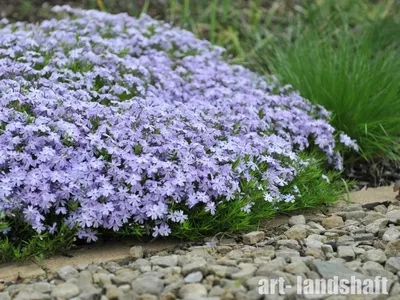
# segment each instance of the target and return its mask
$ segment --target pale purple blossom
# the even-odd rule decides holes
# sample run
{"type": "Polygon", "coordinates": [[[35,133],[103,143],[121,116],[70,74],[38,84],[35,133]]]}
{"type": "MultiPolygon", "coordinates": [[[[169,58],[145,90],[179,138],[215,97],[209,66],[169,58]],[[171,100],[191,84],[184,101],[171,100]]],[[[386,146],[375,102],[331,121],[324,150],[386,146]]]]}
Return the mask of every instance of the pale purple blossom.
{"type": "MultiPolygon", "coordinates": [[[[323,108],[312,104],[297,93],[284,90],[284,94],[272,95],[273,86],[266,79],[241,66],[231,65],[222,58],[223,49],[197,38],[191,33],[152,19],[144,14],[139,20],[124,14],[117,15],[58,6],[53,9],[63,18],[44,21],[39,25],[1,22],[0,31],[0,211],[8,215],[19,211],[30,226],[39,232],[47,230],[53,234],[62,222],[79,230],[78,237],[90,242],[97,240],[95,228],[118,230],[132,222],[150,225],[154,236],[171,234],[170,223],[182,223],[191,216],[173,207],[177,202],[187,208],[200,207],[210,214],[217,214],[220,201],[235,201],[241,194],[240,181],[257,181],[255,188],[264,191],[264,200],[269,202],[292,201],[302,192],[295,189],[293,194],[281,195],[281,190],[291,183],[307,163],[299,158],[298,152],[307,149],[313,140],[329,161],[339,169],[342,163],[334,137],[335,131],[329,124],[329,113],[323,108]],[[55,213],[60,223],[54,224],[50,215],[55,213]],[[266,164],[267,171],[261,171],[260,163],[266,164]]],[[[346,135],[340,134],[340,143],[356,149],[357,145],[346,135]]],[[[241,209],[251,213],[252,201],[241,209]]]]}

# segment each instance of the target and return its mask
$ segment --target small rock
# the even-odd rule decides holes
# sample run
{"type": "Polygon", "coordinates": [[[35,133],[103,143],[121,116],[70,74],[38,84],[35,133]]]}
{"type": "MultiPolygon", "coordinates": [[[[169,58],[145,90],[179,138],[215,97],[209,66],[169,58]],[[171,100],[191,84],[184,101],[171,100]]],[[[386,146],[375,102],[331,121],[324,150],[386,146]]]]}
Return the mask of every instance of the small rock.
{"type": "Polygon", "coordinates": [[[181,287],[179,291],[179,297],[183,299],[187,299],[193,297],[206,297],[207,295],[207,289],[202,284],[194,283],[192,284],[187,284],[181,287]]]}
{"type": "MultiPolygon", "coordinates": [[[[143,294],[141,295],[136,299],[141,300],[156,300],[158,299],[157,296],[150,294],[143,294]]],[[[104,300],[106,300],[105,298],[104,300]]]]}
{"type": "Polygon", "coordinates": [[[219,286],[214,286],[210,289],[209,296],[213,297],[214,296],[218,296],[216,297],[223,296],[225,294],[225,290],[219,286]]]}
{"type": "Polygon", "coordinates": [[[0,300],[11,300],[11,298],[8,292],[0,292],[0,300]]]}
{"type": "Polygon", "coordinates": [[[141,246],[135,246],[130,248],[130,254],[131,258],[136,259],[134,260],[141,258],[143,258],[144,252],[143,247],[141,246]]]}
{"type": "Polygon", "coordinates": [[[387,257],[393,257],[400,256],[400,240],[391,240],[393,241],[389,241],[385,248],[385,253],[387,257]]]}
{"type": "Polygon", "coordinates": [[[355,234],[354,237],[354,241],[357,242],[368,241],[372,241],[374,238],[374,234],[370,233],[362,233],[358,234],[355,234]]]}
{"type": "Polygon", "coordinates": [[[380,213],[376,212],[368,212],[366,216],[361,220],[362,224],[367,225],[379,219],[381,219],[386,218],[385,214],[380,213]]]}
{"type": "Polygon", "coordinates": [[[305,274],[305,273],[310,271],[310,270],[306,265],[304,262],[298,260],[296,261],[291,263],[285,266],[284,269],[285,271],[294,275],[299,274],[305,274]]]}
{"type": "Polygon", "coordinates": [[[362,209],[362,205],[358,203],[351,203],[344,206],[344,210],[348,212],[359,211],[363,210],[362,209]]]}
{"type": "Polygon", "coordinates": [[[400,224],[400,210],[391,210],[393,211],[388,211],[386,214],[387,219],[392,223],[396,224],[400,224]]]}
{"type": "Polygon", "coordinates": [[[366,215],[366,212],[362,210],[358,210],[360,211],[356,211],[346,212],[345,215],[346,220],[359,220],[363,219],[366,215]]]}
{"type": "Polygon", "coordinates": [[[386,269],[391,272],[395,274],[400,271],[400,257],[391,257],[386,261],[385,265],[385,269],[386,269]]]}
{"type": "Polygon", "coordinates": [[[279,240],[276,242],[277,248],[281,248],[283,247],[292,249],[296,250],[300,250],[300,246],[298,242],[296,240],[290,239],[285,239],[283,240],[279,240]]]}
{"type": "Polygon", "coordinates": [[[156,265],[162,267],[173,267],[178,265],[178,256],[176,255],[166,255],[168,256],[164,256],[152,257],[150,260],[151,264],[156,265]]]}
{"type": "Polygon", "coordinates": [[[200,272],[198,271],[196,272],[188,274],[184,279],[184,282],[187,283],[200,283],[203,278],[203,274],[200,272]]]}
{"type": "Polygon", "coordinates": [[[288,262],[290,262],[293,257],[299,257],[300,255],[298,251],[290,249],[281,249],[276,251],[276,257],[279,258],[283,258],[288,262]]]}
{"type": "Polygon", "coordinates": [[[239,266],[241,269],[240,271],[235,273],[231,275],[231,278],[234,280],[238,280],[243,281],[253,276],[257,269],[257,267],[251,264],[245,264],[241,263],[243,264],[239,264],[239,266]]]}
{"type": "Polygon", "coordinates": [[[50,295],[42,293],[35,291],[22,291],[18,293],[18,295],[14,298],[12,299],[17,300],[49,300],[51,299],[50,295]]]}
{"type": "Polygon", "coordinates": [[[236,260],[242,258],[243,256],[243,252],[239,250],[233,250],[228,253],[227,254],[226,256],[227,258],[236,260]]]}
{"type": "Polygon", "coordinates": [[[306,224],[306,220],[304,216],[305,215],[295,215],[297,216],[292,216],[288,221],[288,222],[290,226],[297,225],[304,225],[306,224]]]}
{"type": "Polygon", "coordinates": [[[257,276],[268,276],[268,274],[274,271],[279,270],[283,270],[283,269],[287,264],[285,259],[281,257],[278,257],[273,260],[265,264],[260,266],[256,273],[257,276]]]}
{"type": "Polygon", "coordinates": [[[329,253],[333,253],[334,251],[333,252],[333,248],[332,246],[328,244],[325,244],[321,246],[321,249],[325,255],[329,253]]]}
{"type": "Polygon", "coordinates": [[[69,280],[68,279],[76,277],[79,273],[74,267],[68,265],[61,268],[56,272],[59,278],[65,281],[69,280]]]}
{"type": "Polygon", "coordinates": [[[38,283],[34,283],[33,288],[34,290],[39,292],[42,293],[50,293],[52,289],[52,285],[47,282],[36,282],[38,283]]]}
{"type": "Polygon", "coordinates": [[[364,261],[373,261],[379,263],[384,263],[387,259],[387,258],[384,252],[380,249],[372,249],[370,250],[369,250],[363,255],[364,261]]]}
{"type": "Polygon", "coordinates": [[[369,278],[364,275],[357,272],[355,272],[347,268],[340,264],[319,260],[315,260],[311,262],[316,271],[324,278],[329,279],[333,278],[339,274],[341,279],[345,279],[350,280],[352,276],[357,279],[363,280],[369,278]]]}
{"type": "Polygon", "coordinates": [[[305,252],[305,253],[307,256],[311,256],[315,258],[316,259],[324,259],[326,258],[324,253],[321,249],[315,248],[307,248],[305,252]]]}
{"type": "Polygon", "coordinates": [[[313,221],[308,222],[307,224],[310,228],[311,229],[318,230],[319,233],[321,233],[325,232],[325,228],[320,224],[313,221]]]}
{"type": "Polygon", "coordinates": [[[149,294],[158,295],[162,292],[164,285],[163,281],[156,277],[143,276],[132,281],[132,287],[136,293],[141,294],[149,294]]]}
{"type": "Polygon", "coordinates": [[[400,231],[394,228],[388,228],[384,233],[382,237],[382,239],[384,242],[388,242],[393,240],[397,240],[400,239],[400,231]]]}
{"type": "Polygon", "coordinates": [[[69,283],[63,283],[53,288],[51,295],[54,298],[65,299],[69,299],[79,294],[79,289],[76,285],[69,283]]]}
{"type": "Polygon", "coordinates": [[[384,205],[379,205],[375,207],[374,206],[374,211],[384,214],[386,214],[387,210],[387,207],[384,205]]]}
{"type": "Polygon", "coordinates": [[[111,286],[107,288],[106,295],[109,300],[117,300],[121,297],[123,293],[120,289],[115,286],[111,286]]]}
{"type": "Polygon", "coordinates": [[[314,239],[312,239],[309,237],[307,237],[304,241],[307,247],[310,248],[321,249],[322,245],[325,245],[322,242],[314,239]]]}
{"type": "Polygon", "coordinates": [[[255,231],[243,235],[243,243],[248,245],[252,245],[257,243],[261,241],[265,238],[265,233],[262,231],[255,231]]]}
{"type": "Polygon", "coordinates": [[[191,273],[199,271],[204,275],[208,274],[207,273],[207,265],[205,261],[196,261],[191,263],[190,263],[183,266],[182,269],[182,274],[185,276],[191,273]]]}
{"type": "Polygon", "coordinates": [[[284,233],[289,239],[299,240],[303,240],[307,237],[307,233],[305,225],[295,225],[290,228],[284,233]]]}
{"type": "Polygon", "coordinates": [[[338,257],[343,259],[347,261],[353,260],[355,258],[355,254],[353,248],[350,246],[339,246],[338,249],[338,257]]]}
{"type": "Polygon", "coordinates": [[[367,233],[368,232],[374,234],[378,233],[381,229],[385,228],[388,222],[388,219],[384,218],[386,219],[379,219],[367,225],[365,229],[367,233]]]}
{"type": "Polygon", "coordinates": [[[327,229],[329,229],[339,227],[344,225],[344,223],[342,217],[336,215],[332,215],[334,216],[328,217],[322,220],[322,226],[327,229]]]}
{"type": "Polygon", "coordinates": [[[163,292],[160,296],[160,298],[158,299],[163,300],[175,300],[176,298],[175,294],[174,294],[171,292],[163,292]]]}

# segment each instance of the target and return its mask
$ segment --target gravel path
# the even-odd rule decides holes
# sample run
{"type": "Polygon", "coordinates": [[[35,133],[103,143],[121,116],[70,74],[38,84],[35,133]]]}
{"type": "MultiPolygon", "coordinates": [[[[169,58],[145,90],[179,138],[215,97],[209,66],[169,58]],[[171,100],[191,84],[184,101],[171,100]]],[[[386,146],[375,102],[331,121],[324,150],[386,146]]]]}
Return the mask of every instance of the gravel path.
{"type": "Polygon", "coordinates": [[[146,256],[141,246],[131,248],[131,262],[123,264],[113,263],[96,264],[77,267],[65,266],[53,274],[48,274],[46,278],[27,279],[21,284],[0,284],[0,300],[44,300],[48,299],[99,300],[113,299],[130,300],[139,299],[143,300],[162,299],[166,300],[181,299],[244,299],[263,299],[267,300],[294,299],[328,299],[332,300],[351,299],[400,299],[400,208],[398,200],[377,205],[347,204],[339,201],[331,210],[329,215],[317,214],[306,220],[303,215],[292,216],[288,223],[265,231],[251,232],[235,238],[223,238],[211,240],[203,246],[181,247],[170,252],[163,251],[152,256],[146,256]],[[389,295],[347,296],[338,295],[322,296],[297,295],[296,286],[296,276],[311,279],[354,276],[360,279],[382,276],[388,279],[389,295]],[[282,278],[294,287],[285,290],[283,295],[259,295],[259,279],[282,278]]]}

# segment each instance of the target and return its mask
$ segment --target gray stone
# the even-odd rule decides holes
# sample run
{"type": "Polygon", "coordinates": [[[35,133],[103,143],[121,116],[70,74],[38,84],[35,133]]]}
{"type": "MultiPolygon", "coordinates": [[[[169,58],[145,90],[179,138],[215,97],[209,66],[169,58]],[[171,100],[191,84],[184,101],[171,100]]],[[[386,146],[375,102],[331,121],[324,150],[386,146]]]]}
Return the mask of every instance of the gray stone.
{"type": "Polygon", "coordinates": [[[327,229],[329,229],[339,227],[344,225],[344,223],[342,217],[336,215],[332,215],[334,216],[328,217],[322,220],[322,226],[327,229]]]}
{"type": "Polygon", "coordinates": [[[388,211],[386,214],[387,219],[392,223],[396,224],[400,224],[400,210],[391,210],[393,211],[388,211]]]}
{"type": "Polygon", "coordinates": [[[384,242],[388,242],[393,240],[397,240],[400,239],[400,231],[398,229],[394,228],[388,228],[384,233],[382,237],[382,239],[384,242]]]}
{"type": "Polygon", "coordinates": [[[307,233],[306,226],[304,225],[295,225],[290,228],[284,233],[289,239],[299,240],[303,240],[307,237],[307,233]]]}
{"type": "Polygon", "coordinates": [[[357,203],[350,203],[348,204],[343,207],[344,209],[344,211],[348,212],[357,211],[361,211],[363,209],[361,204],[357,203]]]}
{"type": "Polygon", "coordinates": [[[281,257],[278,257],[273,260],[269,262],[264,265],[261,265],[257,271],[256,270],[256,275],[259,276],[267,276],[270,272],[278,270],[283,270],[283,269],[286,265],[287,264],[285,259],[281,257]]]}
{"type": "Polygon", "coordinates": [[[74,267],[68,265],[66,266],[65,266],[56,271],[57,274],[59,278],[65,281],[69,280],[68,279],[76,277],[79,273],[74,267]]]}
{"type": "Polygon", "coordinates": [[[18,293],[18,295],[13,299],[16,300],[50,300],[51,298],[49,294],[41,293],[37,291],[22,291],[18,293]]]}
{"type": "Polygon", "coordinates": [[[246,244],[250,245],[255,244],[261,241],[265,238],[265,233],[262,231],[255,231],[243,235],[243,243],[246,244]]]}
{"type": "Polygon", "coordinates": [[[233,250],[226,254],[226,256],[227,258],[236,260],[242,258],[243,256],[243,251],[237,250],[233,250]]]}
{"type": "Polygon", "coordinates": [[[178,256],[176,255],[167,255],[169,256],[164,256],[152,257],[150,261],[152,265],[155,265],[163,267],[173,267],[178,265],[178,256]]]}
{"type": "Polygon", "coordinates": [[[385,269],[384,268],[382,265],[376,262],[372,261],[367,261],[369,262],[365,262],[361,268],[362,273],[366,275],[374,277],[379,276],[385,277],[389,279],[390,280],[394,279],[395,277],[392,273],[385,269]]]}
{"type": "Polygon", "coordinates": [[[322,246],[324,245],[323,242],[319,241],[320,240],[313,239],[309,237],[307,237],[304,241],[306,245],[308,248],[312,248],[321,249],[322,246]]]}
{"type": "Polygon", "coordinates": [[[355,242],[372,241],[374,238],[374,234],[370,233],[362,233],[354,235],[354,240],[355,242]]]}
{"type": "Polygon", "coordinates": [[[362,255],[367,251],[363,249],[358,247],[353,246],[353,250],[356,255],[356,256],[361,255],[362,255]]]}
{"type": "Polygon", "coordinates": [[[387,259],[387,258],[384,252],[380,249],[370,249],[372,250],[368,250],[363,256],[364,261],[372,261],[380,263],[384,263],[387,259]]]}
{"type": "Polygon", "coordinates": [[[245,281],[245,286],[249,289],[247,290],[252,290],[258,288],[259,286],[259,281],[263,279],[265,279],[265,277],[261,276],[257,276],[249,278],[245,281]]]}
{"type": "Polygon", "coordinates": [[[385,248],[385,253],[387,257],[395,257],[400,256],[400,240],[393,240],[388,242],[385,248]]]}
{"type": "Polygon", "coordinates": [[[200,271],[196,271],[198,272],[191,273],[187,275],[184,279],[184,282],[187,283],[199,283],[203,279],[203,275],[200,271]]]}
{"type": "Polygon", "coordinates": [[[279,248],[283,247],[292,249],[296,250],[300,250],[300,246],[298,242],[296,240],[290,239],[285,239],[283,240],[279,240],[276,242],[277,248],[279,248]]]}
{"type": "Polygon", "coordinates": [[[243,263],[239,264],[239,266],[241,269],[240,271],[233,274],[231,276],[232,279],[237,280],[243,281],[253,276],[255,273],[257,269],[257,267],[251,264],[244,264],[243,263]]]}
{"type": "Polygon", "coordinates": [[[34,283],[33,288],[34,290],[39,292],[42,293],[50,293],[51,291],[53,286],[47,282],[36,282],[38,283],[34,283]]]}
{"type": "Polygon", "coordinates": [[[306,220],[304,216],[305,215],[295,215],[297,216],[293,216],[288,220],[288,224],[291,226],[296,225],[304,225],[306,224],[306,220]]]}
{"type": "Polygon", "coordinates": [[[225,277],[228,269],[229,268],[228,266],[220,265],[210,265],[209,268],[209,273],[213,275],[215,275],[221,277],[225,277]]]}
{"type": "Polygon", "coordinates": [[[144,295],[140,295],[138,298],[138,300],[157,300],[158,298],[157,296],[150,294],[142,294],[144,295]]]}
{"type": "Polygon", "coordinates": [[[130,248],[130,254],[131,258],[136,259],[134,260],[141,258],[143,258],[144,252],[143,247],[141,246],[135,246],[130,248]]]}
{"type": "Polygon", "coordinates": [[[385,214],[380,213],[376,212],[368,212],[366,216],[361,220],[362,224],[367,225],[379,219],[381,219],[386,218],[385,214]]]}
{"type": "Polygon", "coordinates": [[[183,266],[182,269],[182,274],[185,276],[189,274],[194,272],[199,271],[204,275],[208,274],[207,273],[207,265],[205,261],[197,261],[193,262],[183,266]]]}
{"type": "Polygon", "coordinates": [[[328,244],[325,244],[321,246],[321,249],[324,253],[326,255],[329,253],[333,253],[334,251],[333,252],[333,248],[332,246],[328,244]]]}
{"type": "Polygon", "coordinates": [[[380,229],[386,228],[387,222],[388,224],[388,219],[384,218],[385,219],[379,219],[367,225],[365,229],[367,233],[368,232],[374,234],[378,233],[380,229]]]}
{"type": "Polygon", "coordinates": [[[279,258],[283,258],[288,262],[290,262],[293,257],[300,257],[300,255],[298,251],[291,249],[281,249],[276,251],[276,257],[279,258]]]}
{"type": "Polygon", "coordinates": [[[353,248],[350,246],[339,246],[338,249],[338,257],[343,259],[347,261],[353,260],[355,258],[355,254],[353,248]]]}
{"type": "Polygon", "coordinates": [[[326,257],[324,253],[321,249],[315,248],[306,248],[305,254],[308,256],[311,256],[315,258],[316,259],[325,259],[326,257]]]}
{"type": "Polygon", "coordinates": [[[260,256],[262,257],[258,257],[254,258],[254,264],[259,265],[264,264],[270,261],[271,261],[271,257],[267,256],[260,256]]]}
{"type": "Polygon", "coordinates": [[[346,220],[359,220],[363,219],[366,215],[366,212],[362,210],[358,210],[360,211],[356,211],[346,212],[345,215],[346,220]]]}
{"type": "Polygon", "coordinates": [[[134,291],[140,295],[145,294],[149,294],[158,295],[162,292],[164,285],[164,281],[156,277],[144,276],[134,280],[131,284],[134,291]]]}
{"type": "Polygon", "coordinates": [[[79,294],[79,289],[76,285],[69,283],[63,283],[53,288],[53,290],[51,294],[52,297],[60,299],[69,299],[79,294]]]}
{"type": "Polygon", "coordinates": [[[107,287],[106,294],[107,298],[111,300],[117,300],[121,297],[123,293],[120,289],[115,286],[109,286],[111,287],[107,287]]]}
{"type": "Polygon", "coordinates": [[[284,267],[284,271],[295,275],[298,274],[303,274],[310,271],[310,270],[306,265],[305,263],[299,260],[296,261],[289,264],[284,267]]]}
{"type": "Polygon", "coordinates": [[[354,271],[355,271],[359,270],[362,264],[361,261],[357,260],[355,260],[353,261],[347,262],[343,264],[345,267],[350,269],[354,271]]]}
{"type": "Polygon", "coordinates": [[[319,260],[314,260],[313,262],[312,260],[312,265],[315,269],[323,278],[328,279],[334,278],[334,276],[338,276],[339,273],[341,278],[341,279],[345,279],[350,280],[352,276],[357,279],[363,280],[369,278],[369,277],[349,269],[340,264],[325,261],[319,260]]]}
{"type": "Polygon", "coordinates": [[[400,271],[400,257],[391,257],[386,261],[385,265],[385,269],[393,273],[396,273],[400,271]]]}
{"type": "Polygon", "coordinates": [[[225,294],[225,290],[219,286],[217,285],[218,286],[214,286],[210,289],[209,294],[209,296],[223,296],[225,294]]]}
{"type": "Polygon", "coordinates": [[[384,214],[387,212],[387,207],[384,205],[379,205],[375,207],[374,206],[374,211],[384,214]]]}
{"type": "Polygon", "coordinates": [[[11,298],[8,292],[0,292],[0,300],[11,300],[11,298]]]}
{"type": "Polygon", "coordinates": [[[325,232],[325,228],[320,224],[313,221],[311,221],[306,224],[308,225],[310,229],[318,230],[319,233],[323,233],[325,232]]]}
{"type": "Polygon", "coordinates": [[[197,297],[206,297],[207,295],[207,291],[206,287],[202,285],[197,283],[192,283],[194,284],[187,284],[181,287],[179,291],[179,297],[183,299],[189,299],[194,296],[197,297]]]}
{"type": "Polygon", "coordinates": [[[127,284],[132,282],[135,279],[139,277],[140,273],[139,271],[125,271],[127,272],[120,273],[120,274],[116,276],[111,278],[111,280],[114,284],[119,285],[127,284]]]}

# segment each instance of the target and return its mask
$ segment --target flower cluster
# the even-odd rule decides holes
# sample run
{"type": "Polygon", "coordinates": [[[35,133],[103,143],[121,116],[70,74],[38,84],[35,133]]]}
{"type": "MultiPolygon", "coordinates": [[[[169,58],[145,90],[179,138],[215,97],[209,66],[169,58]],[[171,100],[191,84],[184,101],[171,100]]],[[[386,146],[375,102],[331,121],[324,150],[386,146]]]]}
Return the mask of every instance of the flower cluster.
{"type": "MultiPolygon", "coordinates": [[[[63,6],[53,8],[60,18],[45,21],[38,25],[20,23],[4,25],[0,30],[0,210],[8,214],[19,212],[36,231],[57,231],[56,224],[47,220],[48,215],[58,215],[68,226],[80,228],[79,237],[96,240],[95,228],[119,229],[126,223],[151,224],[154,235],[170,235],[170,222],[183,222],[189,217],[180,210],[173,209],[177,203],[187,207],[202,206],[211,214],[215,213],[221,201],[234,201],[240,190],[240,180],[262,180],[267,201],[294,201],[294,195],[282,195],[279,189],[292,181],[302,163],[297,153],[307,148],[312,140],[332,162],[340,165],[340,156],[335,151],[334,129],[328,123],[329,114],[321,107],[314,106],[295,93],[272,94],[273,87],[265,79],[240,66],[233,66],[222,60],[223,49],[196,38],[191,33],[154,20],[145,15],[138,20],[125,14],[113,15],[96,11],[86,11],[63,6]],[[266,170],[260,170],[260,163],[268,166],[266,170]]],[[[250,213],[252,201],[242,208],[250,213]]],[[[345,135],[342,142],[351,143],[345,135]]]]}

